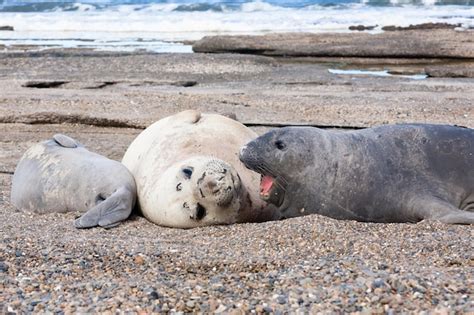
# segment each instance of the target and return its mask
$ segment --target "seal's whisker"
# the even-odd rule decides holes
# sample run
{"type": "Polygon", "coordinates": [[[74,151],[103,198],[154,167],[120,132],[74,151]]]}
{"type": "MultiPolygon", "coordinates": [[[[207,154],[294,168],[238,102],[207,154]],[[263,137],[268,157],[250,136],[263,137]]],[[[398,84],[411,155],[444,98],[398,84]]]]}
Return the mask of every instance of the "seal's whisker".
{"type": "Polygon", "coordinates": [[[268,168],[264,166],[266,165],[262,164],[260,164],[255,167],[264,175],[266,175],[270,173],[271,175],[271,170],[268,168]]]}
{"type": "Polygon", "coordinates": [[[276,175],[275,178],[276,179],[275,184],[284,191],[286,192],[286,187],[285,187],[288,183],[288,181],[278,172],[273,171],[268,165],[263,162],[257,166],[258,170],[263,173],[266,174],[274,174],[276,175]]]}
{"type": "Polygon", "coordinates": [[[253,169],[259,173],[263,175],[273,175],[273,176],[276,180],[275,179],[275,184],[284,191],[286,192],[286,186],[288,185],[288,181],[287,180],[280,172],[276,171],[271,167],[264,161],[259,161],[259,159],[255,152],[251,151],[247,153],[248,157],[247,157],[249,161],[258,161],[258,163],[252,163],[253,165],[253,169]]]}
{"type": "Polygon", "coordinates": [[[268,172],[266,173],[274,174],[276,179],[278,179],[277,183],[278,182],[282,182],[285,186],[286,184],[287,186],[288,182],[284,176],[277,170],[272,169],[265,161],[262,161],[262,168],[263,168],[268,172]]]}

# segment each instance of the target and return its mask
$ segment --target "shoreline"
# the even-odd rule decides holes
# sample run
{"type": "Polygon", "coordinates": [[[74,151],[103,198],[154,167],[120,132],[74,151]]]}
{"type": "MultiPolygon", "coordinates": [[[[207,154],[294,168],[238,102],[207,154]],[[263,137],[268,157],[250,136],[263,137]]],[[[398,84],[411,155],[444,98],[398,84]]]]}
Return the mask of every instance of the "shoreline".
{"type": "MultiPolygon", "coordinates": [[[[117,313],[186,312],[217,313],[354,312],[389,313],[429,311],[441,313],[472,312],[472,277],[474,266],[471,252],[472,228],[468,226],[452,226],[428,222],[413,224],[378,224],[336,220],[314,215],[280,221],[182,230],[159,227],[142,218],[134,216],[114,229],[75,230],[73,226],[75,213],[38,215],[16,211],[9,203],[11,173],[22,154],[30,146],[59,132],[73,136],[91,150],[118,161],[142,128],[165,116],[190,108],[219,113],[235,113],[241,122],[268,125],[251,127],[259,134],[281,123],[315,124],[345,127],[368,127],[379,124],[416,122],[456,124],[474,128],[474,78],[430,77],[424,80],[412,80],[396,76],[388,77],[330,74],[328,69],[336,65],[342,68],[360,65],[373,68],[381,60],[280,58],[231,54],[145,54],[81,53],[64,50],[31,54],[0,54],[0,306],[2,312],[117,313]]],[[[381,63],[415,72],[422,68],[413,60],[391,60],[381,63]]],[[[422,67],[439,65],[438,61],[423,60],[422,67]]]]}

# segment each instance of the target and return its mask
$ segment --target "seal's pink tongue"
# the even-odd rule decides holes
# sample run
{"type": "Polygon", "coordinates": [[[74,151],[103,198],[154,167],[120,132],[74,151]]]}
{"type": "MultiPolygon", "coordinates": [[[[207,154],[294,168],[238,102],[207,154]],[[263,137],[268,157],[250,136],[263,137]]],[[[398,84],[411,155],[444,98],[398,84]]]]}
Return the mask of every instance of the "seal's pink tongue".
{"type": "Polygon", "coordinates": [[[260,188],[260,194],[262,195],[266,195],[268,196],[273,185],[273,183],[274,179],[272,177],[268,176],[263,176],[261,181],[260,188]]]}

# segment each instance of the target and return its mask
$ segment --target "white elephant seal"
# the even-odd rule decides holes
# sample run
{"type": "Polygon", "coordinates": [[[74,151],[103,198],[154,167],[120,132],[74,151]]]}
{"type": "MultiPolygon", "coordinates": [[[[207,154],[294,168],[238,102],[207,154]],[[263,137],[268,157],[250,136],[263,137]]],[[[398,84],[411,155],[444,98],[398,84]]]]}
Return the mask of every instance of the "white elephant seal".
{"type": "Polygon", "coordinates": [[[326,131],[316,128],[289,127],[273,130],[253,140],[241,149],[240,159],[247,167],[262,174],[262,197],[278,206],[283,216],[290,217],[316,213],[334,218],[372,222],[416,222],[426,219],[452,224],[474,224],[474,129],[451,126],[423,124],[390,125],[349,132],[326,131]]]}
{"type": "Polygon", "coordinates": [[[75,221],[76,228],[85,228],[97,226],[108,228],[118,225],[120,221],[125,220],[130,215],[136,199],[136,187],[133,177],[125,166],[118,162],[89,151],[73,139],[64,135],[57,134],[51,139],[33,146],[25,152],[15,170],[12,181],[11,200],[12,204],[19,209],[40,213],[45,213],[77,211],[86,213],[75,221]]]}
{"type": "Polygon", "coordinates": [[[198,111],[190,110],[157,121],[142,132],[131,144],[125,154],[122,163],[129,168],[137,183],[138,205],[143,215],[152,222],[163,226],[185,228],[219,224],[230,224],[240,222],[253,222],[273,219],[275,208],[259,198],[259,189],[260,175],[246,168],[239,160],[238,153],[241,146],[257,136],[253,131],[235,120],[216,114],[202,114],[198,111]]]}

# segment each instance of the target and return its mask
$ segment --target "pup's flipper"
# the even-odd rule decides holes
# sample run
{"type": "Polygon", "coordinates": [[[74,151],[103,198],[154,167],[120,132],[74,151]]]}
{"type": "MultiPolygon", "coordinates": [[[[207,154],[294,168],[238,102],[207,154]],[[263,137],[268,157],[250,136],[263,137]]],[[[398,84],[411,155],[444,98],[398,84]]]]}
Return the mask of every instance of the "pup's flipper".
{"type": "Polygon", "coordinates": [[[103,201],[92,208],[79,218],[75,220],[74,224],[76,228],[88,228],[98,226],[109,228],[116,226],[122,221],[128,218],[131,213],[134,197],[131,191],[125,187],[121,187],[110,196],[103,201]]]}

